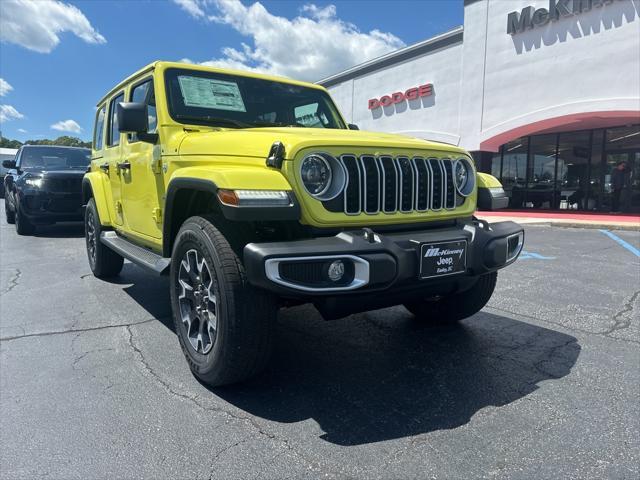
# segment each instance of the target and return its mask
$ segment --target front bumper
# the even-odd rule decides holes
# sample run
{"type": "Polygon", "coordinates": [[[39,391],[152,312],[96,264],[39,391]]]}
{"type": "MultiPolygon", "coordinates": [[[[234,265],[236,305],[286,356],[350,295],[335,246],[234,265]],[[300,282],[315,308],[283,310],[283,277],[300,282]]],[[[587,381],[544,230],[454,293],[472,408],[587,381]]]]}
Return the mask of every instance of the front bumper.
{"type": "Polygon", "coordinates": [[[57,222],[72,221],[81,221],[83,217],[82,198],[80,193],[56,193],[31,191],[22,193],[19,198],[21,210],[32,224],[49,224],[57,222]]]}
{"type": "MultiPolygon", "coordinates": [[[[522,248],[524,232],[521,226],[513,222],[498,222],[491,225],[475,220],[445,228],[388,233],[379,233],[366,229],[342,232],[334,236],[289,242],[251,243],[244,247],[244,262],[249,282],[255,286],[275,293],[283,297],[311,301],[326,297],[334,298],[372,294],[374,298],[384,291],[384,297],[391,298],[395,295],[422,294],[426,291],[433,291],[434,295],[463,290],[472,286],[480,275],[495,271],[515,261],[522,248]],[[422,279],[420,274],[421,258],[421,246],[428,243],[466,241],[466,265],[463,271],[452,275],[445,275],[422,279]],[[348,264],[353,263],[349,278],[354,281],[340,285],[322,285],[290,281],[291,275],[288,280],[283,269],[288,263],[305,263],[310,266],[316,260],[324,266],[335,260],[342,260],[348,264]]],[[[313,275],[314,267],[309,267],[309,275],[313,275]]],[[[304,278],[304,271],[295,277],[304,278]]]]}

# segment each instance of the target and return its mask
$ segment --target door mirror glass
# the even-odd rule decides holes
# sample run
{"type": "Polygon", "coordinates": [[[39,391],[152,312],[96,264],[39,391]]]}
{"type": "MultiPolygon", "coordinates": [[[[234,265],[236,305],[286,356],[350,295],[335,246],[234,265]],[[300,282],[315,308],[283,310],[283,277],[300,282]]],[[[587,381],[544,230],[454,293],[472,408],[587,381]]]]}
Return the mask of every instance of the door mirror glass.
{"type": "Polygon", "coordinates": [[[354,124],[348,124],[348,128],[351,130],[359,130],[359,129],[358,125],[354,124]]]}
{"type": "Polygon", "coordinates": [[[14,160],[5,160],[2,162],[2,166],[7,169],[15,169],[16,167],[16,161],[14,160]]]}

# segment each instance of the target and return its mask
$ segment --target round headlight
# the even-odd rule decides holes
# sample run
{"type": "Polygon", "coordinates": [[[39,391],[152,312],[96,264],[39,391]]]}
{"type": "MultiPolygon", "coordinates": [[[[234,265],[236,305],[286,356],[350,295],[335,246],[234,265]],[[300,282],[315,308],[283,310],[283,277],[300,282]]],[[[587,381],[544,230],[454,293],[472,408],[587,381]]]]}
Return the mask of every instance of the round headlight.
{"type": "Polygon", "coordinates": [[[454,164],[453,171],[456,188],[459,194],[465,197],[471,194],[475,185],[475,178],[473,168],[468,160],[464,159],[459,159],[454,164]]]}
{"type": "Polygon", "coordinates": [[[302,181],[307,191],[313,196],[320,196],[328,190],[331,184],[332,174],[332,169],[327,159],[320,155],[316,154],[311,154],[304,158],[301,167],[301,175],[302,181]]]}
{"type": "Polygon", "coordinates": [[[334,199],[344,190],[346,183],[346,174],[345,169],[338,159],[328,153],[320,152],[315,152],[307,155],[303,158],[300,168],[300,175],[302,183],[309,194],[316,199],[320,201],[328,201],[334,199]]]}

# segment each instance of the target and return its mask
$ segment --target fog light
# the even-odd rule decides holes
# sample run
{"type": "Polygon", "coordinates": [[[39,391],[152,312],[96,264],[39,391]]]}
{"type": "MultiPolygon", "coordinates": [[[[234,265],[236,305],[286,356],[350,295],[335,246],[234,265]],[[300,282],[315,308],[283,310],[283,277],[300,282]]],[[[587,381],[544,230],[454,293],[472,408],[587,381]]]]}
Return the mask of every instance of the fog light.
{"type": "Polygon", "coordinates": [[[337,282],[341,280],[344,275],[345,271],[345,266],[343,260],[335,260],[329,265],[327,273],[330,280],[337,282]]]}

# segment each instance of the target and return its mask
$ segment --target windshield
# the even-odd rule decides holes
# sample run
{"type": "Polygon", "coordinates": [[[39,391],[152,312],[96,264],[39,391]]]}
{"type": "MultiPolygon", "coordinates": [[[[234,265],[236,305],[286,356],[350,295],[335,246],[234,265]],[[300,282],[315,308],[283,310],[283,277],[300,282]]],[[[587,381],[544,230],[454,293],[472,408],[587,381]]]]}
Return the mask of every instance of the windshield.
{"type": "Polygon", "coordinates": [[[183,69],[168,69],[165,75],[170,116],[177,122],[206,125],[213,125],[231,128],[244,128],[278,126],[336,129],[346,129],[335,106],[328,95],[322,90],[275,81],[232,75],[183,69]]]}
{"type": "Polygon", "coordinates": [[[29,147],[24,149],[20,157],[20,168],[39,168],[45,170],[84,169],[89,165],[91,152],[89,149],[79,148],[45,147],[29,147]]]}

